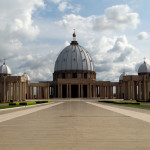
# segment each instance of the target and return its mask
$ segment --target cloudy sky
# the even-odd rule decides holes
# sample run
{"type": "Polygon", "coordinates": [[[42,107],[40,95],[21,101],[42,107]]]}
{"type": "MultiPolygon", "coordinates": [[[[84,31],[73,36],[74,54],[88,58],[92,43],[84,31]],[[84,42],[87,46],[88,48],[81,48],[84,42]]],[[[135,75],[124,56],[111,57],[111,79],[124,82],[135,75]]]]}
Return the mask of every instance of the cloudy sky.
{"type": "Polygon", "coordinates": [[[72,38],[73,29],[76,29],[78,43],[89,51],[95,63],[95,70],[97,73],[97,80],[104,80],[117,81],[121,73],[125,70],[127,74],[133,75],[137,73],[138,66],[144,61],[144,57],[146,57],[146,62],[150,64],[150,21],[149,17],[150,11],[149,7],[150,5],[150,0],[0,0],[0,63],[2,64],[4,57],[7,58],[6,62],[11,69],[13,75],[22,75],[24,71],[29,74],[31,81],[36,82],[40,80],[52,80],[52,75],[54,70],[55,60],[62,49],[69,44],[72,38]]]}

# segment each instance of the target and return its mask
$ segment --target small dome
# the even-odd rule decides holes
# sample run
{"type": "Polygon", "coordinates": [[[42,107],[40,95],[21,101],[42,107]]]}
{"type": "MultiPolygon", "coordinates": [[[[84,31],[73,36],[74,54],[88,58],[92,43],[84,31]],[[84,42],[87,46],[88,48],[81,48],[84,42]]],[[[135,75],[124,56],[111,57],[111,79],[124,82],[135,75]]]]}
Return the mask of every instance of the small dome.
{"type": "Polygon", "coordinates": [[[5,59],[3,65],[0,66],[0,74],[11,74],[11,70],[7,65],[6,66],[5,59]]]}
{"type": "Polygon", "coordinates": [[[27,81],[30,81],[30,77],[29,76],[27,73],[23,73],[25,74],[21,75],[27,79],[27,81]]]}
{"type": "Polygon", "coordinates": [[[124,71],[120,76],[119,79],[119,81],[122,81],[123,79],[123,77],[127,75],[124,71]]]}
{"type": "Polygon", "coordinates": [[[150,73],[150,65],[148,64],[144,61],[144,63],[140,65],[139,69],[138,70],[138,74],[145,74],[150,73]]]}

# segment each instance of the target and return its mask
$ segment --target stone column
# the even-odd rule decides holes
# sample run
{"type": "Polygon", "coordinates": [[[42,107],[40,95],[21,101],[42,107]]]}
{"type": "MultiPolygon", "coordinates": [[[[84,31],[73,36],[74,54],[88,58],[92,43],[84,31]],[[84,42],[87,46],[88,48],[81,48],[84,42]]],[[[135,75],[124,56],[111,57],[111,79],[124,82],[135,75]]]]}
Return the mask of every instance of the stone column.
{"type": "Polygon", "coordinates": [[[22,85],[20,81],[19,84],[19,101],[22,101],[22,85]]]}
{"type": "Polygon", "coordinates": [[[130,88],[131,90],[130,81],[128,81],[128,100],[132,99],[131,98],[131,95],[130,90],[131,92],[130,88]]]}
{"type": "Polygon", "coordinates": [[[146,100],[146,83],[147,82],[143,81],[143,99],[146,100]]]}
{"type": "Polygon", "coordinates": [[[132,92],[133,94],[132,99],[135,100],[135,82],[133,80],[132,85],[132,92]]]}
{"type": "Polygon", "coordinates": [[[135,82],[134,85],[134,99],[137,100],[137,82],[135,82]]]}
{"type": "Polygon", "coordinates": [[[8,99],[10,102],[11,98],[11,82],[9,85],[9,95],[8,99]]]}
{"type": "MultiPolygon", "coordinates": [[[[47,94],[47,98],[50,99],[50,87],[49,86],[47,87],[48,93],[47,94]]],[[[53,90],[53,87],[52,88],[53,90]]],[[[52,92],[52,94],[53,94],[53,93],[52,92]]]]}
{"type": "Polygon", "coordinates": [[[78,98],[80,98],[80,84],[78,84],[78,98]]]}
{"type": "Polygon", "coordinates": [[[109,95],[109,88],[110,87],[106,86],[106,96],[108,99],[109,95]]]}
{"type": "Polygon", "coordinates": [[[58,98],[60,98],[60,84],[58,84],[58,98]]]}
{"type": "Polygon", "coordinates": [[[141,81],[139,81],[138,86],[138,99],[141,100],[141,81]]]}
{"type": "Polygon", "coordinates": [[[42,87],[39,87],[39,96],[41,100],[42,98],[42,87]]]}
{"type": "Polygon", "coordinates": [[[83,84],[81,84],[81,96],[83,99],[83,84]]]}
{"type": "Polygon", "coordinates": [[[96,95],[96,88],[94,84],[93,86],[93,97],[97,96],[96,95]]]}
{"type": "Polygon", "coordinates": [[[69,87],[68,89],[68,84],[66,84],[66,98],[70,97],[69,96],[69,91],[68,93],[69,87]]]}
{"type": "Polygon", "coordinates": [[[60,84],[60,96],[62,99],[62,84],[60,84]]]}
{"type": "Polygon", "coordinates": [[[71,84],[69,84],[69,98],[71,98],[71,84]]]}
{"type": "Polygon", "coordinates": [[[91,98],[92,97],[91,92],[91,84],[89,84],[89,97],[91,98]]]}
{"type": "Polygon", "coordinates": [[[149,84],[150,83],[146,82],[146,100],[149,100],[149,84]]]}
{"type": "Polygon", "coordinates": [[[15,92],[16,100],[18,100],[18,81],[15,85],[15,92]]]}

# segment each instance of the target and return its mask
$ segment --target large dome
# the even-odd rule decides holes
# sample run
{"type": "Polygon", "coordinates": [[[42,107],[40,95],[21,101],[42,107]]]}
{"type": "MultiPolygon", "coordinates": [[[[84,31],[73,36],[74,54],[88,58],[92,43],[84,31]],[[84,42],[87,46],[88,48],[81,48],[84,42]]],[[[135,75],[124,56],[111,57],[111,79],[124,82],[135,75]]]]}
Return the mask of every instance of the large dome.
{"type": "Polygon", "coordinates": [[[3,64],[3,65],[0,66],[0,74],[11,74],[11,72],[10,68],[6,65],[5,60],[3,64]]]}
{"type": "Polygon", "coordinates": [[[144,63],[140,65],[139,69],[138,70],[138,74],[145,74],[150,73],[150,65],[148,64],[144,61],[144,63]]]}
{"type": "MultiPolygon", "coordinates": [[[[77,40],[76,42],[74,38],[74,41],[72,41],[71,45],[68,46],[62,50],[57,59],[55,63],[55,66],[54,71],[71,70],[83,70],[94,71],[94,64],[90,55],[87,51],[86,49],[79,45],[78,46],[77,40]]],[[[72,35],[75,36],[77,35],[72,35]]]]}

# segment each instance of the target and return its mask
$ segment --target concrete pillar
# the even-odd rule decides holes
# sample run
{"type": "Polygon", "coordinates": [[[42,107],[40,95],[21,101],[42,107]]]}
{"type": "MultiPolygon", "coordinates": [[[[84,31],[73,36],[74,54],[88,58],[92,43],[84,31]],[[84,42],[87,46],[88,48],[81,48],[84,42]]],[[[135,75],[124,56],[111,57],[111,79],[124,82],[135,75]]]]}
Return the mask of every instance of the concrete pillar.
{"type": "Polygon", "coordinates": [[[134,99],[137,100],[137,82],[134,82],[134,99]]]}
{"type": "Polygon", "coordinates": [[[97,86],[93,85],[93,97],[96,97],[96,87],[97,86]]]}
{"type": "Polygon", "coordinates": [[[92,97],[91,92],[91,84],[89,84],[89,97],[91,98],[92,97]]]}
{"type": "Polygon", "coordinates": [[[133,80],[131,83],[132,90],[131,88],[132,100],[135,100],[135,92],[134,85],[135,87],[134,82],[133,80]]]}
{"type": "Polygon", "coordinates": [[[130,81],[128,81],[128,100],[132,99],[131,98],[131,93],[129,92],[131,92],[130,88],[131,90],[130,81]]]}
{"type": "MultiPolygon", "coordinates": [[[[80,84],[78,84],[78,98],[80,98],[80,84]]],[[[88,93],[89,93],[89,92],[88,91],[88,93]]]]}
{"type": "Polygon", "coordinates": [[[83,84],[81,84],[81,96],[83,99],[83,84]]]}
{"type": "Polygon", "coordinates": [[[147,82],[143,81],[143,99],[146,100],[146,83],[147,82]]]}
{"type": "Polygon", "coordinates": [[[69,98],[69,91],[68,84],[66,84],[66,97],[69,98]]]}
{"type": "Polygon", "coordinates": [[[11,82],[9,85],[9,94],[8,99],[10,102],[11,98],[11,82]]]}
{"type": "Polygon", "coordinates": [[[42,99],[42,87],[39,87],[39,98],[42,99]]]}
{"type": "Polygon", "coordinates": [[[60,84],[58,84],[58,98],[60,98],[60,84]]]}
{"type": "Polygon", "coordinates": [[[18,81],[15,85],[15,95],[17,101],[18,99],[18,81]]]}
{"type": "MultiPolygon", "coordinates": [[[[47,98],[50,99],[50,87],[48,85],[47,90],[47,98]]],[[[53,88],[53,87],[52,86],[52,88],[53,88]]]]}
{"type": "Polygon", "coordinates": [[[113,99],[113,86],[111,86],[111,99],[113,99]]]}
{"type": "Polygon", "coordinates": [[[138,99],[141,100],[141,81],[139,81],[138,86],[138,99]]]}
{"type": "Polygon", "coordinates": [[[71,98],[71,84],[69,84],[69,98],[71,98]]]}
{"type": "Polygon", "coordinates": [[[106,97],[109,98],[109,88],[110,87],[106,86],[106,97]]]}
{"type": "Polygon", "coordinates": [[[13,100],[17,99],[16,98],[15,92],[16,94],[15,89],[15,83],[13,83],[13,100]]]}
{"type": "Polygon", "coordinates": [[[18,88],[19,92],[19,101],[22,101],[22,85],[20,81],[19,83],[19,90],[18,88]]]}
{"type": "Polygon", "coordinates": [[[60,84],[60,96],[62,99],[62,84],[60,84]]]}
{"type": "Polygon", "coordinates": [[[149,85],[147,81],[146,84],[146,100],[149,100],[149,85]]]}

